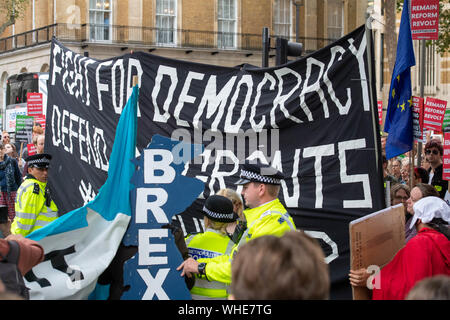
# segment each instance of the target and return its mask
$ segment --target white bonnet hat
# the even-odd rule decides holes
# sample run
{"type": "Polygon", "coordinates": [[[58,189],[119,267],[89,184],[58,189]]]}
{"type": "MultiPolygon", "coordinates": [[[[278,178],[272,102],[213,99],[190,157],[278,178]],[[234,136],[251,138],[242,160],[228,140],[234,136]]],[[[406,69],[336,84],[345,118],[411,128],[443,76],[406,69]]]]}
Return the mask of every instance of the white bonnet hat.
{"type": "Polygon", "coordinates": [[[421,199],[416,202],[413,207],[414,213],[409,228],[413,228],[417,220],[420,219],[423,223],[427,223],[431,221],[435,218],[440,218],[450,224],[450,207],[445,201],[438,197],[433,196],[429,196],[421,199]]]}

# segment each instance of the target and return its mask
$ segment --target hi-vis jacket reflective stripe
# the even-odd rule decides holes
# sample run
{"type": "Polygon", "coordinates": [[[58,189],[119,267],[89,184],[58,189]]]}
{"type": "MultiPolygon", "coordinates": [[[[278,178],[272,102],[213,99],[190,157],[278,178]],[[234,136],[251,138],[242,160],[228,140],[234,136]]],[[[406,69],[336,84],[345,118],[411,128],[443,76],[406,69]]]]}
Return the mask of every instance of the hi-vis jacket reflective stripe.
{"type": "Polygon", "coordinates": [[[46,206],[45,190],[46,184],[35,179],[27,178],[20,186],[17,192],[15,206],[15,211],[16,215],[11,226],[11,234],[19,234],[26,236],[35,230],[41,228],[54,220],[58,218],[58,210],[54,202],[51,201],[50,206],[46,206]],[[36,184],[39,188],[35,187],[36,184]]]}
{"type": "MultiPolygon", "coordinates": [[[[234,244],[228,236],[224,235],[219,231],[208,228],[204,233],[188,236],[185,240],[189,252],[189,256],[197,260],[203,258],[211,258],[223,255],[230,255],[234,244]]],[[[190,291],[193,299],[201,300],[212,299],[223,300],[228,298],[228,286],[223,283],[213,281],[209,281],[206,277],[197,275],[194,286],[190,291]]]]}
{"type": "Polygon", "coordinates": [[[224,255],[208,259],[199,259],[199,262],[206,262],[207,264],[205,270],[207,278],[211,280],[221,282],[227,284],[231,284],[231,262],[234,255],[241,245],[255,238],[265,235],[272,235],[281,237],[285,232],[296,229],[294,222],[292,218],[278,199],[272,201],[256,208],[244,210],[244,214],[246,218],[248,228],[242,237],[239,243],[235,244],[230,255],[224,255]]]}

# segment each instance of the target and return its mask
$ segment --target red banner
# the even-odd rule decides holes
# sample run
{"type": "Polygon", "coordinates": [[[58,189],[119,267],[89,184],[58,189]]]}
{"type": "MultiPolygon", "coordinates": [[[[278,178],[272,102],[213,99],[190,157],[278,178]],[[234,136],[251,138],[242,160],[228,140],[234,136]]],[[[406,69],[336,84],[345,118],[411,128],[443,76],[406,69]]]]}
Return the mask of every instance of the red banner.
{"type": "Polygon", "coordinates": [[[440,132],[442,127],[447,101],[442,100],[429,97],[427,97],[424,108],[424,120],[423,122],[424,128],[428,128],[435,131],[440,132]]]}
{"type": "Polygon", "coordinates": [[[412,0],[411,5],[411,29],[412,39],[415,40],[425,39],[426,40],[438,40],[439,18],[439,0],[412,0]]]}
{"type": "Polygon", "coordinates": [[[43,113],[43,97],[42,93],[34,93],[28,92],[27,95],[27,115],[29,116],[33,116],[42,115],[43,113]]]}
{"type": "Polygon", "coordinates": [[[444,132],[444,146],[443,165],[443,177],[441,177],[445,180],[450,180],[450,132],[446,132],[445,134],[444,132]]]}
{"type": "Polygon", "coordinates": [[[378,100],[377,103],[378,107],[379,123],[380,127],[382,124],[382,110],[383,112],[382,108],[383,102],[382,100],[378,100]]]}

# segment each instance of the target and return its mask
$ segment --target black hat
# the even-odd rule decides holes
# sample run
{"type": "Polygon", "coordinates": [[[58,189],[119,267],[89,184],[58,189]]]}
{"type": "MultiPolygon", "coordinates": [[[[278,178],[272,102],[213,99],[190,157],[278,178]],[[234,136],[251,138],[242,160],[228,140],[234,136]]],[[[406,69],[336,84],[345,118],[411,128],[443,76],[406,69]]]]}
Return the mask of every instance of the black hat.
{"type": "Polygon", "coordinates": [[[221,222],[232,222],[236,221],[238,217],[236,213],[233,212],[233,205],[231,200],[223,196],[217,195],[211,195],[206,199],[203,209],[203,213],[209,218],[214,221],[221,222]]]}
{"type": "Polygon", "coordinates": [[[33,167],[44,168],[48,168],[52,157],[50,154],[46,154],[44,153],[42,154],[37,154],[27,157],[25,160],[30,168],[33,167]]]}
{"type": "Polygon", "coordinates": [[[242,185],[246,184],[250,182],[258,182],[266,184],[279,185],[284,178],[284,174],[269,165],[263,164],[259,162],[254,163],[246,162],[241,169],[240,175],[240,179],[234,184],[238,185],[242,185]]]}

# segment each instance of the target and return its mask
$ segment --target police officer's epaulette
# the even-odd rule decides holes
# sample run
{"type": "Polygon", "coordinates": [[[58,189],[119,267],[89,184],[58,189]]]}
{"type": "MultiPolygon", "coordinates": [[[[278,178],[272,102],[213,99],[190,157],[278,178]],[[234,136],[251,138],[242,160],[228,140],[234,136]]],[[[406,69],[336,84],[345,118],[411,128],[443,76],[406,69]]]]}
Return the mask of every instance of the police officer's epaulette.
{"type": "Polygon", "coordinates": [[[190,232],[185,236],[187,237],[194,236],[198,234],[205,233],[201,231],[197,231],[199,232],[190,232]]]}
{"type": "Polygon", "coordinates": [[[35,194],[39,194],[40,190],[39,184],[38,183],[34,183],[33,193],[35,194]]]}

